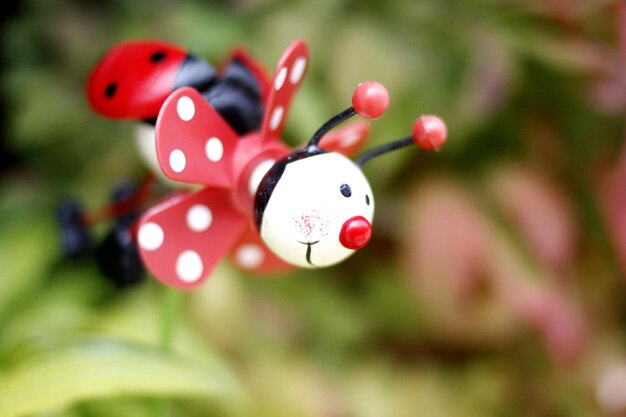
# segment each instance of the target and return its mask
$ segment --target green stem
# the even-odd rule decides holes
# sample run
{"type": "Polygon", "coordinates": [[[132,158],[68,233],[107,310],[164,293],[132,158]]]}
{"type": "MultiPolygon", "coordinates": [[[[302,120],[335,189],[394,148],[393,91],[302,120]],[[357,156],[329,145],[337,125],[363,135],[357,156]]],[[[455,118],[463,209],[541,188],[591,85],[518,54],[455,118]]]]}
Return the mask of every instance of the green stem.
{"type": "MultiPolygon", "coordinates": [[[[176,324],[180,313],[183,297],[183,293],[171,287],[163,287],[161,317],[159,332],[159,346],[165,351],[170,353],[173,349],[173,344],[175,337],[176,324]]],[[[153,403],[154,417],[167,417],[172,415],[172,402],[168,399],[158,399],[153,403]]]]}
{"type": "Polygon", "coordinates": [[[159,338],[159,345],[164,351],[172,351],[172,344],[175,334],[176,323],[179,316],[181,306],[183,297],[182,298],[183,293],[175,289],[169,287],[165,287],[162,303],[162,309],[161,324],[159,338]]]}

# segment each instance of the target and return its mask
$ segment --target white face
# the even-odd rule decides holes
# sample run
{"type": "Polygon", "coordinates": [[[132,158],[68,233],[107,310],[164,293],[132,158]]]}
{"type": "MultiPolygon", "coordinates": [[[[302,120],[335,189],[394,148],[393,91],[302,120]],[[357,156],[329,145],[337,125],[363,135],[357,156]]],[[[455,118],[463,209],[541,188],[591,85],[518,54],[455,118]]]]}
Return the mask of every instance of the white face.
{"type": "Polygon", "coordinates": [[[335,264],[343,260],[356,251],[343,247],[339,239],[342,227],[347,220],[359,215],[372,222],[374,207],[374,199],[369,183],[361,171],[352,161],[337,153],[323,153],[287,164],[284,172],[274,190],[265,210],[261,227],[261,236],[271,250],[282,259],[294,265],[309,268],[323,267],[335,264]]]}

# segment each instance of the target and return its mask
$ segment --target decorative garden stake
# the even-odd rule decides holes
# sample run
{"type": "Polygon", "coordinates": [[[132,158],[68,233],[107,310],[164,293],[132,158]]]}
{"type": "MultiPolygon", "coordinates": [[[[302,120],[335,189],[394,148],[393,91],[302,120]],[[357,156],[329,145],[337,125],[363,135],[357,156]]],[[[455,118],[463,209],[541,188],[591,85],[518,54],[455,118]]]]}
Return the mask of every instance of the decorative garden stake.
{"type": "MultiPolygon", "coordinates": [[[[436,116],[422,116],[414,123],[412,135],[372,149],[353,161],[336,151],[351,151],[349,137],[342,135],[322,146],[321,141],[325,134],[342,122],[357,114],[366,119],[378,118],[386,110],[389,100],[386,89],[377,82],[366,82],[357,87],[352,98],[352,106],[326,122],[302,148],[291,150],[279,140],[292,100],[305,75],[308,63],[307,45],[302,41],[295,41],[283,54],[270,84],[260,130],[241,135],[224,118],[196,89],[188,87],[179,88],[165,100],[156,121],[156,152],[159,165],[167,177],[180,182],[205,185],[203,189],[180,192],[165,199],[143,215],[138,228],[138,239],[140,254],[148,269],[165,284],[183,289],[196,287],[209,277],[216,265],[230,252],[236,264],[246,269],[268,268],[283,262],[307,268],[326,267],[340,262],[367,244],[371,236],[375,197],[360,167],[374,157],[399,148],[415,144],[426,150],[436,150],[445,142],[447,131],[444,123],[436,116]]],[[[357,139],[361,140],[365,136],[362,132],[357,139]]]]}

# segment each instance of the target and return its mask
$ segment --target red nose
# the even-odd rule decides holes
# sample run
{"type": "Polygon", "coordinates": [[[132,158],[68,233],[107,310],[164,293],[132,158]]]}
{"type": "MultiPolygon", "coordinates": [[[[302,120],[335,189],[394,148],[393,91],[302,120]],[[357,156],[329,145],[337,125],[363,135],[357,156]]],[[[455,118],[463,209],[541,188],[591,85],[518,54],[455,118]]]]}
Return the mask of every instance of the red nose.
{"type": "Polygon", "coordinates": [[[346,248],[356,250],[365,246],[370,240],[372,232],[371,225],[368,220],[361,216],[356,216],[347,220],[342,226],[339,238],[341,244],[346,248]]]}

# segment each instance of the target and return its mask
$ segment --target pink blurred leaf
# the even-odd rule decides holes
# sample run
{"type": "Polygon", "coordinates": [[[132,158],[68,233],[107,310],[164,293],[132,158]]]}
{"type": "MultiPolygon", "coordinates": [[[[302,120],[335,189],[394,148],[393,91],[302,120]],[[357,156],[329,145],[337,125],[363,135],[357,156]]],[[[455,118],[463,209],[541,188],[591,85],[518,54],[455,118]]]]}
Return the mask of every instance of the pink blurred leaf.
{"type": "Polygon", "coordinates": [[[488,180],[488,186],[492,196],[507,219],[513,224],[515,231],[519,233],[524,242],[539,262],[555,272],[565,272],[571,264],[574,256],[576,229],[576,225],[573,207],[570,202],[556,184],[535,170],[529,168],[505,166],[492,171],[488,180]]]}
{"type": "Polygon", "coordinates": [[[600,198],[606,221],[608,226],[607,228],[614,242],[614,246],[618,261],[621,267],[623,273],[626,277],[626,148],[625,146],[620,157],[613,168],[604,176],[600,189],[600,198]]]}
{"type": "Polygon", "coordinates": [[[487,250],[487,224],[482,214],[471,198],[461,187],[449,182],[439,181],[425,186],[409,204],[411,216],[407,231],[405,250],[412,274],[418,278],[417,285],[423,290],[430,286],[429,290],[445,289],[445,298],[451,297],[457,301],[469,295],[472,287],[476,285],[481,272],[482,266],[487,250]]]}
{"type": "MultiPolygon", "coordinates": [[[[480,205],[477,198],[462,185],[448,180],[435,180],[423,186],[409,201],[403,259],[410,285],[420,300],[442,327],[441,332],[457,331],[456,340],[471,341],[496,341],[518,328],[515,323],[523,323],[537,330],[542,337],[555,363],[570,363],[579,357],[586,345],[587,325],[581,308],[564,289],[556,286],[553,274],[543,267],[543,259],[530,262],[512,241],[480,205]]],[[[538,236],[543,236],[534,223],[530,230],[538,236]]],[[[531,185],[526,195],[535,193],[536,189],[531,185]]],[[[546,201],[542,192],[537,192],[540,201],[546,201]]],[[[559,209],[547,218],[558,217],[559,209]]],[[[546,204],[545,211],[553,210],[551,204],[546,204]]],[[[508,189],[517,195],[520,189],[508,189]]],[[[558,251],[556,260],[564,257],[558,251]]]]}

